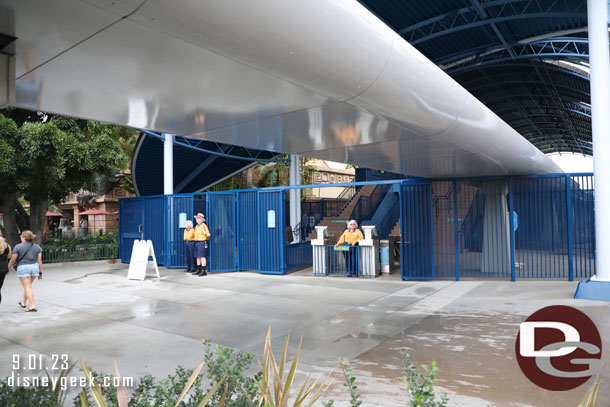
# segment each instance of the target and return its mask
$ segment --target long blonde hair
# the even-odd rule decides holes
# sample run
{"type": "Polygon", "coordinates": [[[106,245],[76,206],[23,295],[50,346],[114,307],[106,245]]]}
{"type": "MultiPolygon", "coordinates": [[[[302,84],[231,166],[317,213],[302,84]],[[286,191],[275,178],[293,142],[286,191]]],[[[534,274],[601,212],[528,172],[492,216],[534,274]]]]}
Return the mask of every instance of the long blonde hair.
{"type": "Polygon", "coordinates": [[[4,253],[4,252],[8,246],[8,245],[5,239],[0,234],[0,253],[4,253]]]}

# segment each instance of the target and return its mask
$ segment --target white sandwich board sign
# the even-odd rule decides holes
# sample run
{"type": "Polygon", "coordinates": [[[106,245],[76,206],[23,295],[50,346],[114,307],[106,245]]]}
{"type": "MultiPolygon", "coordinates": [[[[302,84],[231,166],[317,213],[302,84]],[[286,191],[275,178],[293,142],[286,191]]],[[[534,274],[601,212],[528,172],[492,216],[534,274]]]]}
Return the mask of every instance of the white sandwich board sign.
{"type": "Polygon", "coordinates": [[[157,264],[152,242],[151,240],[135,240],[132,252],[127,279],[134,279],[143,281],[145,279],[147,270],[149,265],[153,266],[157,278],[160,278],[160,276],[157,264]],[[149,256],[151,256],[153,260],[149,262],[149,256]]]}

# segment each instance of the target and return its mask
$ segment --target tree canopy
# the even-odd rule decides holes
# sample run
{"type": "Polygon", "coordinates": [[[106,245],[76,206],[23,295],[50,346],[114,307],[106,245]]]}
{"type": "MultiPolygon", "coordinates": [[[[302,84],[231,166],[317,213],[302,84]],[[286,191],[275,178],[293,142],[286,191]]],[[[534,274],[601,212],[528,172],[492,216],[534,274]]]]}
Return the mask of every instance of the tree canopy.
{"type": "Polygon", "coordinates": [[[16,244],[18,231],[16,213],[24,213],[17,199],[22,196],[30,203],[29,223],[19,224],[19,229],[28,228],[41,237],[44,225],[44,215],[50,203],[57,203],[73,192],[96,185],[102,179],[114,178],[118,172],[126,167],[129,158],[122,147],[121,142],[132,130],[101,123],[31,112],[11,108],[0,111],[0,211],[4,213],[5,233],[12,244],[16,244]]]}

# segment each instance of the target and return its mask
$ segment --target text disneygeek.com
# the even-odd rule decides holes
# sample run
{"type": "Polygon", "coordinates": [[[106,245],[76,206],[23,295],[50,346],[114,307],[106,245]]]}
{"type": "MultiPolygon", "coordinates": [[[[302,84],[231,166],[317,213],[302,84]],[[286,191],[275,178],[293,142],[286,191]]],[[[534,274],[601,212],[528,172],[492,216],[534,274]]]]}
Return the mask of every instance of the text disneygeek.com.
{"type": "Polygon", "coordinates": [[[19,355],[15,354],[12,358],[12,370],[11,374],[7,379],[8,386],[13,387],[49,387],[55,389],[60,389],[65,391],[70,388],[79,387],[86,387],[93,383],[98,386],[103,387],[133,387],[134,381],[132,377],[99,376],[95,376],[90,371],[87,375],[73,376],[65,376],[66,373],[71,367],[68,354],[53,354],[48,356],[40,354],[19,355]]]}

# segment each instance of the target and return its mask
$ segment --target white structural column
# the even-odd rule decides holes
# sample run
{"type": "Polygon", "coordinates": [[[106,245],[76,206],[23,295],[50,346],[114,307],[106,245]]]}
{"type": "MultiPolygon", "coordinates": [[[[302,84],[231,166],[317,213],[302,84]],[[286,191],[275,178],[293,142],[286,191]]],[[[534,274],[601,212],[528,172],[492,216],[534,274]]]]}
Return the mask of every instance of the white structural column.
{"type": "Polygon", "coordinates": [[[174,135],[170,134],[164,134],[165,139],[164,142],[164,194],[166,195],[173,194],[173,149],[174,135]]]}
{"type": "Polygon", "coordinates": [[[610,281],[610,226],[610,85],[610,70],[608,24],[608,0],[587,0],[588,16],[588,26],[590,65],[590,76],[593,150],[595,183],[595,215],[596,249],[596,274],[593,279],[603,281],[610,281]]]}
{"type": "Polygon", "coordinates": [[[506,196],[509,192],[508,183],[503,180],[490,180],[482,182],[483,191],[485,195],[485,206],[483,232],[482,261],[482,272],[490,274],[510,275],[511,271],[510,261],[510,235],[509,216],[506,196]]]}
{"type": "MultiPolygon", "coordinates": [[[[301,220],[301,189],[290,189],[289,197],[290,219],[291,230],[296,231],[298,225],[301,220]]],[[[292,186],[300,185],[301,172],[300,165],[300,156],[295,154],[290,155],[289,178],[289,184],[292,186]]],[[[300,240],[299,235],[294,235],[294,242],[299,242],[300,240]]]]}

